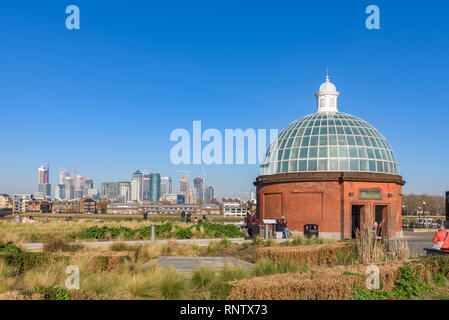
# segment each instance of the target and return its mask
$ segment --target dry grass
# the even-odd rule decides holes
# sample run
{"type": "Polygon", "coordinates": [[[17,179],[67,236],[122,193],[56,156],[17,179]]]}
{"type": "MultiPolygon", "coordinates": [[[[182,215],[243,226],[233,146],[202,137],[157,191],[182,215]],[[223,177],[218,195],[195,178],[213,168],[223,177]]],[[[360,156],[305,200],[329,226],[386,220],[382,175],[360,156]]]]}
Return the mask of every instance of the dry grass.
{"type": "Polygon", "coordinates": [[[311,266],[324,265],[331,265],[337,251],[346,245],[344,242],[336,242],[334,243],[304,246],[286,247],[272,247],[256,248],[256,256],[257,260],[268,258],[275,261],[281,260],[282,261],[290,261],[302,265],[306,264],[311,266]]]}
{"type": "Polygon", "coordinates": [[[383,242],[376,240],[372,238],[369,229],[365,229],[358,232],[356,242],[358,252],[359,260],[360,264],[376,263],[384,261],[391,261],[396,260],[407,259],[411,256],[409,248],[406,240],[399,239],[389,240],[388,243],[383,242]]]}
{"type": "MultiPolygon", "coordinates": [[[[232,283],[232,288],[229,297],[232,300],[295,300],[300,299],[307,300],[346,300],[350,298],[353,289],[356,282],[363,287],[366,278],[365,271],[366,266],[358,266],[346,267],[340,266],[331,268],[319,268],[303,273],[284,274],[253,278],[239,281],[232,283]]],[[[379,265],[381,279],[385,290],[390,290],[398,279],[398,270],[403,264],[403,262],[390,262],[385,264],[379,265]]]]}

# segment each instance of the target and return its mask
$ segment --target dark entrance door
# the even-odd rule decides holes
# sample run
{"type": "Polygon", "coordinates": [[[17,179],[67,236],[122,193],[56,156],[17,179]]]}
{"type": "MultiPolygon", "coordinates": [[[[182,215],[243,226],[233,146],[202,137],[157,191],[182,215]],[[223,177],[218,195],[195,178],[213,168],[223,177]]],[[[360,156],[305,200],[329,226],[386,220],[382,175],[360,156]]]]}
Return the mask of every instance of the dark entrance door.
{"type": "Polygon", "coordinates": [[[387,227],[386,223],[387,211],[387,206],[385,205],[376,205],[375,208],[375,221],[376,221],[378,225],[377,234],[379,236],[383,236],[384,232],[384,229],[385,231],[387,227]]]}
{"type": "Polygon", "coordinates": [[[352,205],[351,219],[352,223],[351,228],[351,237],[356,239],[357,233],[360,229],[360,223],[361,219],[360,218],[363,205],[352,205]]]}

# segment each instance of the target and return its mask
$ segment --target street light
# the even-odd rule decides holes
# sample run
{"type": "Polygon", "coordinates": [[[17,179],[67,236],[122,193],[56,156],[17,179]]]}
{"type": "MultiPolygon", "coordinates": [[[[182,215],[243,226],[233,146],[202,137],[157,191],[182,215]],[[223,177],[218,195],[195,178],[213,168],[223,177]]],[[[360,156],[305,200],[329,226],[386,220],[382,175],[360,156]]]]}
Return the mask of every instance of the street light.
{"type": "Polygon", "coordinates": [[[426,203],[423,199],[422,203],[423,207],[423,216],[425,216],[425,209],[426,203]]]}

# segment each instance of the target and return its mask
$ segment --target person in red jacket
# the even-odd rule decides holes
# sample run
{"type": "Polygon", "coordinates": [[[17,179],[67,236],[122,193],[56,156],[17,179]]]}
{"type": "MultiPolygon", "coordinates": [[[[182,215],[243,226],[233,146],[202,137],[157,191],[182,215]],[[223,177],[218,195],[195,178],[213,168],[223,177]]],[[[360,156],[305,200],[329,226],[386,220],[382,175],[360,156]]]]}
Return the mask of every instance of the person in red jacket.
{"type": "Polygon", "coordinates": [[[446,229],[444,225],[444,223],[441,223],[438,231],[437,231],[433,240],[434,243],[442,242],[441,249],[449,249],[449,233],[446,229]]]}

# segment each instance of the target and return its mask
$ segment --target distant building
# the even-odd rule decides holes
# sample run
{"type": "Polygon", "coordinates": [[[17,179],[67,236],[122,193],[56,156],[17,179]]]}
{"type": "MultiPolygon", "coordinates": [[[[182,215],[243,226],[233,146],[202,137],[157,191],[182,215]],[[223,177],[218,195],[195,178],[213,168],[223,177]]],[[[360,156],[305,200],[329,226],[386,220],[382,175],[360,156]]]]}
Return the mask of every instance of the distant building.
{"type": "Polygon", "coordinates": [[[119,200],[120,196],[120,188],[119,183],[115,182],[106,182],[101,184],[101,198],[104,200],[108,200],[115,201],[119,200]]]}
{"type": "Polygon", "coordinates": [[[111,203],[107,205],[107,209],[106,210],[107,214],[139,214],[143,213],[141,208],[138,204],[134,203],[111,203]]]}
{"type": "Polygon", "coordinates": [[[44,194],[44,198],[46,196],[51,196],[51,186],[49,183],[49,168],[45,166],[41,166],[38,170],[39,175],[38,180],[38,192],[42,192],[44,194]]]}
{"type": "Polygon", "coordinates": [[[124,203],[130,202],[131,200],[131,183],[127,181],[121,181],[120,183],[119,181],[120,197],[120,201],[124,203]]]}
{"type": "Polygon", "coordinates": [[[95,200],[100,200],[100,193],[98,189],[96,188],[92,188],[94,189],[89,189],[87,195],[89,197],[93,198],[95,200]]]}
{"type": "Polygon", "coordinates": [[[176,194],[171,194],[165,193],[167,194],[162,195],[162,200],[165,201],[169,202],[170,203],[175,204],[177,203],[178,195],[176,194]]]}
{"type": "Polygon", "coordinates": [[[185,204],[185,195],[179,194],[177,196],[177,204],[185,204]]]}
{"type": "Polygon", "coordinates": [[[211,186],[207,186],[205,189],[204,203],[210,203],[213,198],[214,200],[214,188],[211,186]]]}
{"type": "Polygon", "coordinates": [[[161,176],[160,189],[161,197],[162,197],[167,194],[172,194],[172,181],[171,177],[167,176],[163,176],[162,178],[161,176]]]}
{"type": "Polygon", "coordinates": [[[195,201],[198,201],[203,202],[204,200],[204,179],[201,178],[201,177],[198,177],[194,178],[194,191],[195,201]]]}
{"type": "Polygon", "coordinates": [[[160,198],[161,190],[160,192],[161,184],[161,177],[159,173],[151,173],[150,176],[150,198],[149,200],[153,202],[158,202],[160,198]]]}
{"type": "Polygon", "coordinates": [[[89,197],[83,197],[83,198],[79,200],[79,213],[84,214],[95,214],[96,212],[96,201],[89,197]]]}
{"type": "Polygon", "coordinates": [[[149,174],[144,174],[142,178],[142,200],[150,200],[150,184],[151,178],[149,174]]]}
{"type": "Polygon", "coordinates": [[[10,196],[7,194],[0,194],[0,209],[12,208],[12,202],[10,196]]]}
{"type": "Polygon", "coordinates": [[[66,198],[66,185],[64,184],[58,184],[55,189],[55,197],[54,195],[55,200],[65,200],[66,198]]]}
{"type": "Polygon", "coordinates": [[[66,193],[65,200],[70,200],[75,199],[75,193],[74,178],[70,176],[66,176],[64,180],[65,182],[65,189],[66,193]]]}
{"type": "Polygon", "coordinates": [[[201,205],[198,205],[197,212],[197,214],[214,215],[218,215],[221,213],[221,209],[219,205],[213,204],[205,204],[201,205]]]}
{"type": "Polygon", "coordinates": [[[50,213],[52,209],[51,202],[45,200],[31,199],[27,207],[26,213],[37,213],[41,214],[50,213]]]}
{"type": "Polygon", "coordinates": [[[236,198],[223,198],[222,201],[222,213],[226,216],[242,216],[246,215],[247,207],[248,209],[248,204],[244,201],[240,199],[236,198]]]}
{"type": "Polygon", "coordinates": [[[184,201],[187,202],[185,203],[190,202],[190,195],[189,182],[187,177],[185,176],[183,176],[180,181],[180,194],[183,195],[184,195],[184,201]]]}
{"type": "Polygon", "coordinates": [[[13,197],[13,212],[16,213],[25,213],[27,210],[28,205],[32,198],[31,195],[27,194],[15,194],[13,197]]]}
{"type": "Polygon", "coordinates": [[[142,174],[141,172],[137,170],[132,176],[131,185],[131,200],[137,202],[141,201],[142,199],[142,174]]]}
{"type": "Polygon", "coordinates": [[[52,207],[52,213],[59,214],[64,214],[68,213],[73,214],[79,213],[78,201],[71,199],[73,200],[59,201],[54,201],[52,207]]]}
{"type": "Polygon", "coordinates": [[[0,215],[4,215],[11,214],[12,212],[13,207],[11,198],[10,197],[8,194],[0,194],[0,215]]]}

